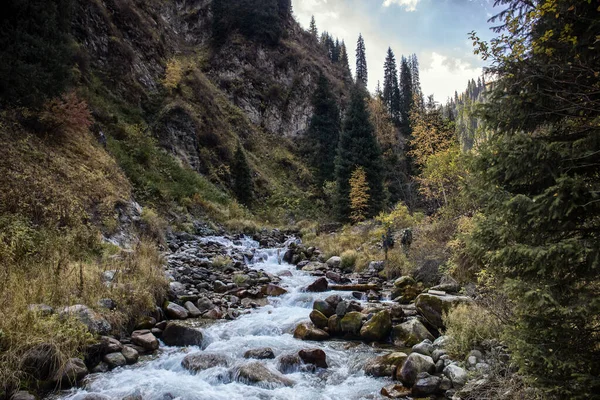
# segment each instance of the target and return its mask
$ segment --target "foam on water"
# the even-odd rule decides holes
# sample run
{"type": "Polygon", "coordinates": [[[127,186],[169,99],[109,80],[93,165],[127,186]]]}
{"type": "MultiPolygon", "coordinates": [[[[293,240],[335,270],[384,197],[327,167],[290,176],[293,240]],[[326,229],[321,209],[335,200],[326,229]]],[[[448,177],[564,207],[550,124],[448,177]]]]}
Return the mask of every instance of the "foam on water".
{"type": "MultiPolygon", "coordinates": [[[[301,290],[316,279],[281,260],[285,249],[258,249],[258,243],[249,239],[242,240],[242,246],[222,237],[202,238],[204,242],[214,241],[230,248],[255,249],[255,259],[262,260],[253,264],[252,268],[274,274],[289,270],[293,276],[282,277],[281,284],[289,293],[277,298],[270,298],[270,304],[244,315],[233,321],[215,324],[203,330],[205,334],[205,352],[217,353],[229,356],[234,360],[230,368],[242,365],[250,361],[242,357],[247,350],[263,347],[272,347],[276,357],[282,354],[295,353],[304,348],[322,348],[327,355],[328,369],[319,370],[315,373],[299,372],[285,375],[297,383],[292,387],[271,388],[259,385],[248,385],[230,380],[229,368],[219,367],[211,368],[194,375],[182,368],[181,363],[186,354],[201,350],[196,347],[180,348],[161,346],[158,354],[135,365],[116,369],[108,373],[91,375],[83,389],[67,391],[52,397],[58,399],[77,399],[88,393],[100,393],[116,399],[138,393],[146,400],[182,399],[197,400],[280,400],[307,399],[315,400],[354,399],[380,399],[379,390],[389,381],[365,376],[362,369],[365,360],[374,355],[374,350],[363,344],[346,349],[347,343],[339,341],[317,342],[305,342],[293,338],[292,333],[295,326],[302,321],[306,321],[314,300],[323,298],[335,293],[347,299],[350,295],[346,292],[305,293],[301,290]]],[[[276,370],[277,360],[260,360],[269,368],[276,370]]]]}

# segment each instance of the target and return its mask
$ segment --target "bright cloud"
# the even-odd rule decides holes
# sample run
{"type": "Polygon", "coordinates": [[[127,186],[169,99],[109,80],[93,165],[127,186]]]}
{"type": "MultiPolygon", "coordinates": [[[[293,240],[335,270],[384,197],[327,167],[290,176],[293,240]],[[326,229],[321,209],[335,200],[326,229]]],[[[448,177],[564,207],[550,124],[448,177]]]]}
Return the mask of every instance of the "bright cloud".
{"type": "Polygon", "coordinates": [[[436,101],[443,103],[450,97],[454,95],[455,90],[460,93],[465,90],[470,79],[475,79],[482,75],[482,67],[474,66],[467,61],[433,52],[421,58],[420,72],[421,84],[425,95],[434,94],[436,101]]]}
{"type": "Polygon", "coordinates": [[[421,0],[384,0],[383,6],[388,7],[394,4],[398,5],[405,8],[408,11],[414,11],[416,10],[416,6],[419,2],[421,0]]]}

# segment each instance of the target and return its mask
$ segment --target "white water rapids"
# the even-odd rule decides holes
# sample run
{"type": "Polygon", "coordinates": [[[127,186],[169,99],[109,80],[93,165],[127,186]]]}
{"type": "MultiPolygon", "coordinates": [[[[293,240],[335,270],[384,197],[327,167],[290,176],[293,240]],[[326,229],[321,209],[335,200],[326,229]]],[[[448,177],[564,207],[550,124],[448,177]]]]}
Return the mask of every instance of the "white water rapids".
{"type": "MultiPolygon", "coordinates": [[[[339,292],[305,293],[300,290],[313,282],[315,278],[289,264],[279,262],[279,255],[283,255],[285,249],[257,249],[251,268],[277,275],[285,271],[291,272],[292,276],[282,277],[280,285],[287,289],[288,293],[280,297],[269,298],[269,305],[259,308],[232,321],[223,322],[204,328],[205,351],[227,355],[235,360],[229,368],[216,367],[193,374],[183,368],[181,362],[185,355],[202,350],[196,347],[181,348],[162,346],[154,356],[141,359],[137,364],[90,376],[84,388],[63,392],[56,398],[78,400],[83,394],[98,393],[117,400],[129,395],[139,394],[145,400],[162,400],[171,399],[194,400],[286,400],[298,399],[321,400],[380,399],[380,389],[391,381],[365,376],[362,368],[365,360],[376,355],[376,350],[364,344],[350,346],[344,341],[310,342],[294,339],[292,335],[293,329],[299,322],[307,320],[314,300],[323,299],[333,294],[348,298],[351,294],[339,292]],[[229,380],[227,371],[232,367],[255,361],[242,358],[247,350],[270,346],[276,357],[282,354],[296,353],[301,349],[322,348],[327,356],[328,369],[320,369],[315,372],[297,372],[285,375],[297,383],[292,387],[283,387],[272,389],[258,385],[249,385],[229,380]]],[[[277,364],[275,360],[259,360],[272,370],[276,370],[277,364]]],[[[249,240],[244,240],[239,248],[258,247],[257,243],[249,240]]],[[[234,246],[231,242],[221,238],[222,245],[234,246]]]]}

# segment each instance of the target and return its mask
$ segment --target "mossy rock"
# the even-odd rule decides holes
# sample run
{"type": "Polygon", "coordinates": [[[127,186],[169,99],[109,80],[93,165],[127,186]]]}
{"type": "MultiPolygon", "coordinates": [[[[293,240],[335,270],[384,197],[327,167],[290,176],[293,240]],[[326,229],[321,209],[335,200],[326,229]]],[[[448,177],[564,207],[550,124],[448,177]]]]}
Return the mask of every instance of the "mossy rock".
{"type": "Polygon", "coordinates": [[[325,329],[328,325],[328,318],[319,311],[317,310],[313,310],[310,314],[309,316],[311,320],[316,327],[320,329],[325,329]]]}
{"type": "Polygon", "coordinates": [[[392,342],[396,345],[410,347],[422,342],[423,340],[428,339],[433,341],[434,339],[433,335],[428,330],[418,319],[411,319],[392,328],[392,342]]]}
{"type": "Polygon", "coordinates": [[[389,310],[383,310],[374,315],[371,319],[364,324],[360,330],[360,335],[362,339],[369,341],[382,341],[386,340],[389,336],[390,332],[392,328],[391,316],[389,310]]]}
{"type": "Polygon", "coordinates": [[[348,313],[341,319],[340,324],[340,328],[342,333],[348,335],[357,337],[360,335],[360,331],[363,323],[363,314],[359,312],[354,311],[348,313]]]}
{"type": "Polygon", "coordinates": [[[460,304],[471,303],[472,299],[465,296],[459,296],[447,295],[441,296],[425,293],[418,296],[415,303],[417,310],[427,321],[437,328],[443,328],[443,315],[449,312],[453,308],[460,304]]]}

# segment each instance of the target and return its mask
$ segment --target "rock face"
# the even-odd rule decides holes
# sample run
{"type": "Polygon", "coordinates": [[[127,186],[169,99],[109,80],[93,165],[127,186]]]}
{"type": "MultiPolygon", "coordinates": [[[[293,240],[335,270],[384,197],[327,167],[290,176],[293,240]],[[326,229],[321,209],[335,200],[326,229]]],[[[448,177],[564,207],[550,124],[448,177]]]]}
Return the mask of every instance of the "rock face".
{"type": "Polygon", "coordinates": [[[390,313],[388,310],[383,310],[374,315],[374,316],[361,327],[360,331],[360,335],[362,339],[369,341],[382,341],[388,338],[389,335],[392,328],[392,323],[390,313]]]}
{"type": "Polygon", "coordinates": [[[263,359],[274,359],[275,357],[274,353],[272,349],[268,347],[263,348],[253,349],[252,349],[245,352],[244,354],[244,358],[263,359]]]}
{"type": "Polygon", "coordinates": [[[167,346],[202,346],[203,340],[203,333],[198,329],[183,325],[179,323],[171,321],[167,325],[162,335],[162,339],[167,346]]]}
{"type": "Polygon", "coordinates": [[[408,347],[413,346],[427,339],[432,340],[434,339],[433,335],[428,330],[418,319],[411,319],[392,328],[392,342],[398,346],[404,346],[408,347]]]}
{"type": "Polygon", "coordinates": [[[220,354],[199,352],[197,353],[189,354],[182,360],[181,364],[185,369],[193,372],[197,372],[201,371],[218,366],[228,366],[229,361],[227,357],[220,354]]]}
{"type": "Polygon", "coordinates": [[[443,328],[443,323],[442,316],[451,309],[459,304],[472,302],[471,298],[464,296],[447,295],[441,296],[425,293],[418,296],[415,302],[415,305],[420,314],[424,316],[427,320],[430,323],[437,328],[443,328]]]}
{"type": "Polygon", "coordinates": [[[327,291],[328,287],[328,282],[326,278],[322,277],[321,277],[307,287],[306,290],[308,292],[322,292],[327,291]]]}
{"type": "Polygon", "coordinates": [[[147,350],[152,351],[158,349],[159,345],[158,341],[154,335],[148,330],[140,330],[134,331],[131,335],[131,342],[147,350]]]}
{"type": "Polygon", "coordinates": [[[265,387],[271,388],[283,386],[293,386],[295,382],[278,372],[271,370],[259,362],[252,362],[241,367],[233,374],[236,380],[246,384],[258,384],[265,387]]]}
{"type": "Polygon", "coordinates": [[[394,352],[383,356],[376,357],[367,361],[364,368],[366,374],[371,376],[380,377],[391,377],[395,376],[397,368],[401,366],[404,361],[408,358],[408,355],[402,352],[394,352]]]}
{"type": "Polygon", "coordinates": [[[296,328],[294,332],[294,338],[305,340],[321,341],[329,339],[329,334],[326,332],[313,326],[309,323],[300,323],[296,328]]]}
{"type": "Polygon", "coordinates": [[[431,357],[422,355],[417,353],[411,353],[403,364],[401,368],[397,370],[396,377],[399,380],[405,385],[409,387],[413,386],[417,380],[417,377],[420,373],[425,372],[431,374],[435,373],[435,365],[431,357]]]}
{"type": "Polygon", "coordinates": [[[300,350],[298,354],[300,358],[304,363],[308,364],[312,364],[320,368],[328,368],[326,360],[326,355],[324,351],[320,349],[306,349],[300,350]]]}
{"type": "Polygon", "coordinates": [[[85,325],[92,334],[105,335],[110,334],[111,326],[102,316],[86,306],[81,304],[65,307],[60,313],[60,317],[71,317],[75,318],[85,325]]]}

